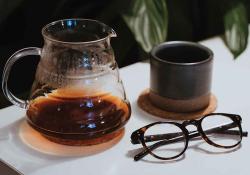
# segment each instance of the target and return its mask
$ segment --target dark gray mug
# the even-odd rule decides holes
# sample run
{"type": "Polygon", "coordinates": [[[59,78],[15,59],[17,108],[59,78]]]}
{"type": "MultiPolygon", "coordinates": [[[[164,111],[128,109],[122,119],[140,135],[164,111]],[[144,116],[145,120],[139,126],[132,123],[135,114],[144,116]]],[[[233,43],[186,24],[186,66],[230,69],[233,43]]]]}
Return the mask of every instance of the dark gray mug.
{"type": "Polygon", "coordinates": [[[175,41],[173,42],[169,42],[163,43],[154,47],[151,52],[150,65],[150,92],[149,96],[152,103],[156,106],[160,108],[168,111],[177,112],[192,112],[200,110],[209,106],[212,77],[213,53],[211,50],[206,47],[196,43],[183,41],[175,41]]]}

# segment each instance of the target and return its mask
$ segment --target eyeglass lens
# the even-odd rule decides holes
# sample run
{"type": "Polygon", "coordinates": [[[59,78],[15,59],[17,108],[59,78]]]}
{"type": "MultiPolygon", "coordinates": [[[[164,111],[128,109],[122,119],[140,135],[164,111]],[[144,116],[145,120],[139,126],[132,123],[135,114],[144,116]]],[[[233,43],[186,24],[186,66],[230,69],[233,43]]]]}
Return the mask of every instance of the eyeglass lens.
{"type": "Polygon", "coordinates": [[[185,139],[183,131],[177,126],[173,124],[169,124],[163,123],[161,124],[157,124],[147,129],[144,135],[145,144],[149,149],[152,145],[156,146],[156,148],[150,151],[154,154],[159,157],[166,158],[170,158],[180,154],[184,149],[185,147],[185,139]],[[166,141],[177,140],[179,141],[166,144],[166,141]],[[149,138],[153,140],[155,139],[155,141],[152,141],[148,142],[147,138],[149,138]],[[156,137],[160,138],[162,139],[156,139],[158,138],[156,137]],[[171,134],[174,133],[176,134],[171,134]]]}
{"type": "Polygon", "coordinates": [[[212,116],[208,116],[203,119],[201,125],[202,129],[209,140],[210,140],[214,143],[221,146],[232,146],[238,143],[241,139],[240,133],[240,129],[234,121],[230,118],[226,116],[220,115],[210,115],[212,116]],[[222,125],[224,126],[228,126],[228,129],[224,130],[217,129],[219,130],[212,132],[211,128],[215,128],[222,125]],[[219,131],[228,131],[228,134],[225,133],[227,132],[222,133],[219,131]]]}

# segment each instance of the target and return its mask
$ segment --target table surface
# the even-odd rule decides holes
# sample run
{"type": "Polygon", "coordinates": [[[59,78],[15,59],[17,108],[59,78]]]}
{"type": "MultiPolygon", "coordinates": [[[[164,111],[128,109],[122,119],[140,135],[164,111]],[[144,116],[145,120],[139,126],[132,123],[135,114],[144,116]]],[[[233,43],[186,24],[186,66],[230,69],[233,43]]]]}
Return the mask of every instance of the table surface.
{"type": "MultiPolygon", "coordinates": [[[[149,63],[137,63],[121,69],[120,72],[125,88],[127,96],[131,103],[132,111],[132,116],[125,128],[125,133],[112,141],[100,145],[88,147],[73,147],[56,144],[49,141],[44,138],[38,133],[28,126],[24,120],[25,112],[23,109],[13,106],[0,110],[0,158],[21,172],[26,175],[53,175],[58,174],[62,175],[77,174],[99,174],[114,175],[119,174],[123,175],[134,174],[169,174],[173,175],[178,174],[198,174],[209,175],[213,174],[228,175],[249,175],[250,139],[245,137],[238,148],[231,150],[225,150],[214,148],[201,140],[190,142],[189,147],[185,153],[180,159],[172,161],[160,161],[156,159],[152,159],[149,155],[139,162],[133,162],[133,156],[141,150],[141,145],[132,145],[130,141],[130,136],[133,131],[143,126],[153,122],[165,120],[153,116],[141,110],[137,105],[137,98],[142,91],[149,87],[149,63]]],[[[250,101],[250,83],[249,79],[250,71],[250,47],[234,62],[232,55],[225,46],[223,42],[219,37],[215,37],[200,43],[210,48],[214,53],[214,67],[213,74],[212,91],[218,99],[218,107],[216,112],[240,114],[243,119],[242,126],[244,130],[249,130],[250,126],[250,101]]]]}

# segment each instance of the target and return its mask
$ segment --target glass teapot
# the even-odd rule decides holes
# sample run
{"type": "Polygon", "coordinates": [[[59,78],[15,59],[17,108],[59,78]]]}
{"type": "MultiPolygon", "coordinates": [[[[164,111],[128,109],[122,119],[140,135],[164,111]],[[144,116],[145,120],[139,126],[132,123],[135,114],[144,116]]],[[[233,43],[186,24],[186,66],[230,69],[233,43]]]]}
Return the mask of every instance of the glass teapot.
{"type": "Polygon", "coordinates": [[[44,38],[44,45],[43,49],[34,47],[22,49],[11,56],[7,62],[4,69],[2,87],[5,95],[9,101],[18,106],[26,109],[26,120],[28,124],[47,138],[52,141],[63,144],[72,145],[92,145],[108,141],[118,136],[129,119],[131,114],[131,109],[121,80],[119,75],[119,71],[110,42],[111,37],[117,36],[113,29],[106,25],[98,21],[85,19],[69,19],[53,22],[45,26],[42,30],[42,34],[44,38]],[[37,68],[34,82],[32,86],[29,100],[25,101],[17,98],[8,90],[7,83],[9,73],[12,66],[18,59],[27,55],[40,55],[41,57],[37,68]]]}

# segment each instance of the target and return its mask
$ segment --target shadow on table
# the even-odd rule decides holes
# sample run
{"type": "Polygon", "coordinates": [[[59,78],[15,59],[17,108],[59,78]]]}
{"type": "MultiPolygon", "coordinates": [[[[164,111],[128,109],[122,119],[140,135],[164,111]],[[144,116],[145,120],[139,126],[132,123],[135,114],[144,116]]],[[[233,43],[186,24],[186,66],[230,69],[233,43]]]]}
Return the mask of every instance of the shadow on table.
{"type": "MultiPolygon", "coordinates": [[[[240,143],[237,147],[230,149],[223,149],[214,147],[210,145],[204,141],[200,138],[199,140],[201,140],[200,142],[191,146],[189,146],[187,150],[188,152],[188,149],[192,149],[197,152],[211,155],[215,155],[226,154],[238,151],[240,148],[241,150],[242,144],[240,143]],[[202,145],[206,145],[205,147],[202,145]]],[[[198,139],[199,138],[195,139],[198,140],[198,139]]]]}
{"type": "MultiPolygon", "coordinates": [[[[185,152],[183,155],[176,159],[170,160],[160,160],[153,157],[149,154],[144,158],[143,158],[140,160],[138,161],[147,162],[145,163],[161,164],[166,164],[175,163],[181,161],[185,159],[185,152]]],[[[137,148],[139,149],[129,150],[126,155],[126,156],[133,159],[135,158],[133,157],[145,149],[143,148],[137,148]]]]}
{"type": "Polygon", "coordinates": [[[13,166],[19,169],[18,170],[27,174],[34,172],[42,168],[59,164],[64,162],[71,161],[103,152],[109,149],[115,145],[121,140],[124,135],[124,132],[114,139],[108,142],[101,144],[93,146],[69,146],[57,144],[50,141],[46,139],[40,134],[32,128],[27,124],[24,118],[23,118],[5,127],[0,129],[0,148],[2,151],[4,147],[4,152],[2,155],[9,158],[6,162],[17,162],[17,164],[13,166]]]}

